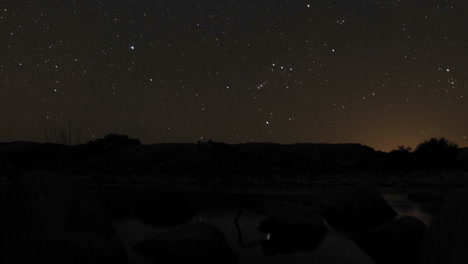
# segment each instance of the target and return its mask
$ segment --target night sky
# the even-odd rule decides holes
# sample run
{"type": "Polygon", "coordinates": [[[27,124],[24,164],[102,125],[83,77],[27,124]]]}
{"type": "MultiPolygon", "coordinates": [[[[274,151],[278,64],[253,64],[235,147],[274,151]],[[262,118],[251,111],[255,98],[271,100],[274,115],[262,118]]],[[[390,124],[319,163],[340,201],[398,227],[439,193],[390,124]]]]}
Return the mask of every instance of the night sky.
{"type": "Polygon", "coordinates": [[[44,131],[68,126],[68,122],[81,127],[83,142],[112,133],[125,134],[139,139],[145,144],[164,142],[196,142],[210,139],[229,143],[256,142],[294,143],[299,142],[362,143],[380,150],[389,151],[399,145],[415,146],[426,139],[443,136],[463,146],[468,146],[468,2],[464,0],[307,0],[113,0],[91,1],[57,0],[5,0],[0,5],[0,142],[20,140],[45,141],[44,131]]]}

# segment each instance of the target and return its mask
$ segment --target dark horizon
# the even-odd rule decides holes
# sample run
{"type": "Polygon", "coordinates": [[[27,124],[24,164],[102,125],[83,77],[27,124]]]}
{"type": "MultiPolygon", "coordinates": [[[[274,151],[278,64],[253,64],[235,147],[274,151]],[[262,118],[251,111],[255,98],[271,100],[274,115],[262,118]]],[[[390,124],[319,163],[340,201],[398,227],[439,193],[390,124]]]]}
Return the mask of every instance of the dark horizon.
{"type": "MultiPolygon", "coordinates": [[[[445,137],[436,137],[428,138],[420,142],[413,146],[411,145],[397,144],[392,148],[388,150],[377,149],[373,146],[367,145],[362,143],[354,142],[299,142],[283,143],[264,141],[257,141],[239,142],[233,143],[214,140],[210,138],[204,139],[199,140],[195,142],[159,142],[147,143],[138,138],[127,135],[121,135],[117,133],[109,133],[101,137],[93,137],[87,141],[72,142],[71,144],[68,143],[58,142],[63,139],[56,140],[52,139],[46,139],[42,141],[26,140],[3,141],[2,143],[0,140],[0,144],[8,144],[18,142],[29,142],[43,144],[48,143],[73,146],[78,145],[86,144],[97,140],[104,139],[106,136],[111,135],[126,136],[134,139],[139,141],[143,145],[168,144],[190,144],[207,143],[211,142],[216,143],[231,145],[246,144],[269,144],[284,145],[309,144],[315,145],[319,144],[328,145],[360,145],[374,149],[375,151],[379,151],[387,153],[398,150],[401,147],[403,147],[410,151],[414,151],[417,147],[419,145],[432,139],[446,139],[450,142],[455,144],[459,149],[468,148],[465,146],[461,146],[456,142],[451,141],[445,137]]],[[[74,137],[72,141],[76,140],[74,137]]]]}
{"type": "MultiPolygon", "coordinates": [[[[260,141],[256,142],[252,141],[247,142],[231,143],[213,140],[211,138],[206,140],[200,140],[196,142],[162,142],[146,143],[141,140],[141,146],[148,146],[162,144],[189,144],[196,145],[196,144],[213,142],[213,143],[230,145],[253,144],[267,144],[280,145],[284,146],[301,144],[320,145],[359,145],[372,148],[376,151],[387,153],[397,149],[399,145],[389,151],[385,151],[377,149],[371,146],[366,145],[361,143],[343,143],[337,142],[339,143],[319,142],[304,142],[282,143],[273,142],[263,141],[265,142],[260,141]]],[[[20,140],[0,142],[0,144],[26,143],[49,144],[63,145],[72,146],[84,145],[99,139],[103,139],[105,137],[96,137],[86,142],[82,142],[75,144],[66,144],[58,142],[46,141],[40,141],[20,140]]],[[[404,145],[409,148],[414,149],[413,147],[404,145]]],[[[109,134],[114,134],[113,132],[109,134]]]]}

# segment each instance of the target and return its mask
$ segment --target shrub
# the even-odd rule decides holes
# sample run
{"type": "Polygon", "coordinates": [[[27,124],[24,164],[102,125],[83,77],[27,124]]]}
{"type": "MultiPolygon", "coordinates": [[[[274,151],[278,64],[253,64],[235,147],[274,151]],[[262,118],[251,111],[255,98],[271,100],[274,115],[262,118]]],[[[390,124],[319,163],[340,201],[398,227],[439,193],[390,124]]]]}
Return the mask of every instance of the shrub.
{"type": "Polygon", "coordinates": [[[438,139],[436,138],[432,138],[418,145],[414,152],[417,161],[419,165],[429,168],[447,168],[455,163],[458,153],[458,147],[456,143],[451,142],[446,139],[442,137],[438,139]]]}

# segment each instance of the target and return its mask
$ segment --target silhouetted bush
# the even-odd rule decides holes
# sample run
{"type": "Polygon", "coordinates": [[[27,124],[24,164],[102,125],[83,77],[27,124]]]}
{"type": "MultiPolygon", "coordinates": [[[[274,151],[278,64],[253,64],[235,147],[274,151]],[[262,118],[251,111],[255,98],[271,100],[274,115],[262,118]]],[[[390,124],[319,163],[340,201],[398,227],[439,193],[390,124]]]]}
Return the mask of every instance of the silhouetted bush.
{"type": "Polygon", "coordinates": [[[112,133],[107,135],[104,138],[89,142],[89,144],[108,145],[106,144],[113,145],[141,145],[140,139],[136,139],[130,138],[126,135],[121,135],[112,133]]]}
{"type": "Polygon", "coordinates": [[[126,135],[120,135],[111,133],[102,138],[92,141],[90,141],[85,145],[95,151],[101,152],[103,151],[105,152],[121,150],[122,148],[126,148],[132,146],[138,146],[142,144],[139,139],[130,138],[126,135]]]}
{"type": "Polygon", "coordinates": [[[413,169],[414,167],[414,158],[412,153],[411,152],[411,147],[406,147],[402,145],[401,145],[396,148],[398,149],[393,150],[386,155],[384,161],[384,165],[386,170],[397,171],[408,171],[413,169]]]}
{"type": "Polygon", "coordinates": [[[419,144],[414,152],[417,163],[421,167],[436,169],[447,169],[455,163],[458,153],[458,147],[456,143],[451,142],[444,138],[432,138],[420,144],[419,144]]]}

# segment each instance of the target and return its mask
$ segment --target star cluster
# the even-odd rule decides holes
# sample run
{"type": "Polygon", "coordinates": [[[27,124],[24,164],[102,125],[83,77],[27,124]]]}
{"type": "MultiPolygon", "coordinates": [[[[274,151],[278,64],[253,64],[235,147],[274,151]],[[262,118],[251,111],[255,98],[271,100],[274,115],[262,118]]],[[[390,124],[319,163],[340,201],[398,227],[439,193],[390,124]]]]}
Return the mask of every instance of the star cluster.
{"type": "Polygon", "coordinates": [[[66,125],[70,121],[81,126],[84,141],[113,132],[139,138],[145,143],[168,142],[192,142],[209,139],[231,143],[266,141],[283,143],[304,142],[358,142],[383,150],[389,150],[399,145],[414,145],[430,137],[444,136],[463,146],[467,146],[468,82],[468,5],[461,0],[412,1],[408,0],[352,0],[344,1],[322,0],[265,0],[243,1],[236,0],[176,1],[168,0],[36,1],[18,0],[5,3],[0,11],[0,115],[4,128],[0,132],[0,141],[25,140],[44,141],[44,130],[66,125]]]}

